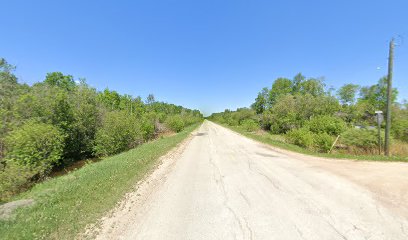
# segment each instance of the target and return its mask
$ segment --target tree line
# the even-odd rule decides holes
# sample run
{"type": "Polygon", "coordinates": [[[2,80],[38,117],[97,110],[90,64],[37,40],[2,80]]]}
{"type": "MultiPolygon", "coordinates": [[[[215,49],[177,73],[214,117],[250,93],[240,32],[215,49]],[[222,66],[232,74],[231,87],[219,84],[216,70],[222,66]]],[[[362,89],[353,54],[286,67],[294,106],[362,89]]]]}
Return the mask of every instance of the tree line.
{"type": "Polygon", "coordinates": [[[19,82],[15,74],[15,68],[4,59],[0,59],[0,116],[1,120],[0,131],[0,200],[17,192],[29,186],[36,180],[48,175],[55,167],[68,165],[82,159],[106,156],[122,152],[137,146],[158,136],[163,132],[180,132],[187,126],[202,121],[203,117],[200,111],[188,109],[177,105],[156,101],[153,95],[149,95],[145,101],[140,98],[107,89],[103,91],[98,91],[86,83],[85,79],[74,80],[73,76],[57,72],[48,73],[43,81],[36,83],[31,86],[19,82]]]}
{"type": "MultiPolygon", "coordinates": [[[[240,108],[235,111],[227,110],[223,112],[212,114],[209,118],[215,121],[233,126],[239,126],[249,131],[255,131],[261,129],[270,133],[285,136],[285,141],[317,152],[327,152],[331,147],[335,138],[340,134],[339,151],[355,154],[373,154],[378,152],[378,141],[377,133],[373,126],[376,126],[375,110],[382,110],[386,115],[386,78],[381,78],[376,84],[369,86],[361,86],[354,84],[346,84],[337,90],[326,86],[323,78],[307,78],[300,73],[292,79],[284,78],[277,78],[270,88],[265,87],[258,94],[250,108],[240,108]]],[[[396,102],[398,91],[394,87],[392,98],[392,136],[395,142],[402,143],[408,143],[408,102],[400,103],[396,102]]],[[[384,122],[381,127],[384,128],[384,122]]]]}

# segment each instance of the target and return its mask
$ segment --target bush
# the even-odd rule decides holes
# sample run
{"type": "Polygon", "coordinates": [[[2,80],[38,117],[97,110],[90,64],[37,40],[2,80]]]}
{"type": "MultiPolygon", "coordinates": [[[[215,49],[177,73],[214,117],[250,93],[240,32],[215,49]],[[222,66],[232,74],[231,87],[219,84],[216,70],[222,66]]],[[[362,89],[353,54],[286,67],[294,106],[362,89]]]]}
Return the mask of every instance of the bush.
{"type": "Polygon", "coordinates": [[[252,119],[246,119],[241,122],[241,125],[246,131],[251,132],[258,130],[260,128],[258,122],[252,119]]]}
{"type": "MultiPolygon", "coordinates": [[[[342,134],[341,139],[341,143],[342,143],[350,147],[350,146],[354,146],[366,150],[371,150],[375,148],[378,148],[378,135],[377,131],[373,130],[361,129],[357,129],[353,128],[348,130],[342,134]]],[[[385,134],[381,133],[382,145],[383,147],[384,143],[384,135],[385,134]]]]}
{"type": "Polygon", "coordinates": [[[335,117],[324,115],[322,116],[318,116],[314,117],[309,121],[305,123],[305,126],[307,126],[311,132],[319,134],[320,133],[326,133],[330,135],[338,135],[346,130],[347,127],[345,122],[342,119],[335,117]]]}
{"type": "Polygon", "coordinates": [[[231,117],[226,118],[225,121],[229,126],[237,126],[239,125],[239,121],[236,119],[230,116],[231,117]]]}
{"type": "Polygon", "coordinates": [[[0,202],[5,201],[12,196],[24,190],[33,184],[29,181],[38,173],[38,169],[33,169],[28,166],[20,165],[16,164],[15,162],[9,161],[0,172],[0,202]]]}
{"type": "MultiPolygon", "coordinates": [[[[106,156],[118,153],[127,150],[136,146],[140,144],[144,141],[143,136],[143,132],[141,129],[141,123],[133,116],[125,112],[110,112],[105,115],[101,128],[97,131],[95,140],[94,151],[96,156],[106,156]]],[[[145,131],[150,127],[146,127],[145,131]]]]}
{"type": "Polygon", "coordinates": [[[320,133],[314,135],[314,143],[316,150],[318,150],[320,152],[326,152],[326,153],[330,150],[331,146],[333,143],[333,137],[326,133],[320,133]]]}
{"type": "Polygon", "coordinates": [[[306,128],[301,128],[299,129],[294,129],[289,131],[285,136],[288,141],[293,144],[306,148],[310,149],[313,148],[314,142],[314,134],[311,132],[306,128]]]}
{"type": "Polygon", "coordinates": [[[19,128],[11,132],[5,139],[7,152],[6,153],[6,159],[8,162],[12,162],[22,166],[27,166],[33,169],[37,169],[38,173],[43,173],[51,169],[53,164],[57,163],[60,160],[63,153],[63,149],[64,137],[58,128],[51,125],[42,123],[28,122],[19,128]]]}
{"type": "Polygon", "coordinates": [[[144,142],[145,141],[147,141],[153,138],[155,133],[155,126],[154,122],[149,119],[145,118],[144,118],[141,123],[140,129],[143,137],[144,142]]]}
{"type": "Polygon", "coordinates": [[[181,132],[184,128],[184,122],[180,115],[175,115],[173,116],[169,116],[166,120],[166,126],[170,129],[175,132],[181,132]]]}
{"type": "Polygon", "coordinates": [[[391,131],[395,139],[397,139],[401,140],[405,142],[408,142],[408,119],[397,119],[393,122],[391,131]]]}

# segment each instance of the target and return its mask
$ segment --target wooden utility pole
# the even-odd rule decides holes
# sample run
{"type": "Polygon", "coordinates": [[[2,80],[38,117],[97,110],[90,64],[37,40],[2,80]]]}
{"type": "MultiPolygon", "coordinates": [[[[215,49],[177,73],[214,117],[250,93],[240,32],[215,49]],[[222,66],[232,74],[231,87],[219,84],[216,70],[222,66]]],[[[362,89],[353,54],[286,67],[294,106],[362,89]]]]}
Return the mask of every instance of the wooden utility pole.
{"type": "Polygon", "coordinates": [[[388,70],[387,85],[387,96],[386,115],[386,119],[385,140],[385,155],[388,156],[390,155],[390,138],[391,119],[392,95],[392,84],[393,68],[394,48],[394,38],[392,38],[390,43],[389,50],[388,70]]]}

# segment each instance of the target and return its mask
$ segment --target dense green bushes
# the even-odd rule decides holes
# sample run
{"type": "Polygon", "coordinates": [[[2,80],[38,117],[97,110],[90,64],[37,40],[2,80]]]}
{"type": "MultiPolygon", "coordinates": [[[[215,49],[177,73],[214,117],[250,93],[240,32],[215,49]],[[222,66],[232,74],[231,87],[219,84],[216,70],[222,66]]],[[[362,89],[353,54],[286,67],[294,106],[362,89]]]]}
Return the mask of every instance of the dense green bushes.
{"type": "Polygon", "coordinates": [[[287,140],[291,143],[308,149],[312,149],[314,144],[314,138],[313,140],[314,134],[311,132],[306,128],[301,128],[299,129],[294,129],[289,131],[286,135],[287,140]]]}
{"type": "Polygon", "coordinates": [[[247,131],[250,132],[257,131],[255,130],[259,129],[259,123],[252,119],[246,119],[241,122],[241,126],[247,131]]]}
{"type": "Polygon", "coordinates": [[[306,122],[305,125],[311,132],[316,133],[326,133],[330,135],[338,135],[346,130],[347,127],[345,122],[341,119],[336,117],[324,115],[320,115],[320,116],[313,117],[311,120],[306,122]]]}
{"type": "Polygon", "coordinates": [[[0,59],[0,179],[0,187],[1,191],[13,185],[5,182],[15,182],[14,186],[30,185],[27,181],[35,176],[45,174],[53,167],[57,165],[61,166],[79,160],[99,156],[105,156],[127,150],[151,139],[159,135],[161,130],[155,126],[164,126],[168,123],[169,129],[179,133],[183,128],[202,121],[203,115],[197,110],[191,110],[184,107],[157,101],[150,94],[145,102],[139,97],[135,98],[129,95],[123,95],[108,89],[100,92],[86,84],[84,78],[76,82],[72,76],[56,72],[47,74],[43,82],[36,83],[31,86],[18,83],[17,78],[13,73],[14,67],[8,64],[4,59],[0,59]],[[14,176],[19,170],[21,178],[14,176]]]}
{"type": "Polygon", "coordinates": [[[6,147],[6,163],[13,162],[18,165],[27,166],[33,169],[37,169],[38,173],[43,173],[51,169],[51,167],[61,159],[63,150],[64,137],[57,127],[48,124],[31,122],[28,122],[19,128],[12,131],[5,139],[6,147]]]}
{"type": "Polygon", "coordinates": [[[185,125],[181,116],[169,116],[165,122],[167,127],[173,131],[178,132],[182,131],[183,130],[185,125]]]}
{"type": "Polygon", "coordinates": [[[39,173],[35,170],[28,166],[20,165],[11,161],[6,164],[4,162],[0,164],[0,204],[4,200],[9,198],[15,194],[25,189],[31,185],[31,180],[39,173]]]}
{"type": "Polygon", "coordinates": [[[50,171],[54,164],[56,164],[61,160],[63,149],[64,137],[59,129],[51,125],[47,124],[30,121],[23,125],[19,128],[9,133],[5,140],[6,150],[7,148],[6,157],[0,164],[0,200],[10,196],[29,186],[28,182],[34,178],[41,178],[50,171]]]}
{"type": "Polygon", "coordinates": [[[333,143],[334,139],[334,137],[333,137],[328,134],[324,132],[323,133],[319,133],[314,135],[314,146],[317,151],[322,152],[328,152],[330,149],[333,143]]]}
{"type": "MultiPolygon", "coordinates": [[[[352,84],[346,84],[337,91],[337,97],[332,95],[332,89],[327,89],[322,78],[307,78],[298,73],[293,79],[281,78],[276,79],[270,88],[263,88],[258,94],[251,108],[239,108],[235,111],[227,110],[223,112],[213,114],[208,118],[214,121],[232,126],[241,126],[249,131],[256,131],[256,128],[261,128],[273,134],[279,134],[285,137],[287,142],[315,151],[328,152],[337,136],[341,135],[337,151],[349,151],[349,153],[371,153],[378,147],[378,137],[376,131],[360,130],[353,129],[356,125],[365,128],[372,128],[376,126],[374,110],[381,110],[386,113],[385,105],[386,91],[385,78],[381,78],[378,83],[371,86],[363,87],[352,84]]],[[[395,102],[398,91],[393,88],[393,104],[392,127],[391,131],[394,138],[408,143],[408,103],[400,104],[395,102]]],[[[399,154],[404,151],[399,150],[399,154]]]]}
{"type": "Polygon", "coordinates": [[[137,119],[132,116],[129,116],[128,113],[119,111],[117,112],[110,112],[105,115],[102,124],[101,128],[97,131],[95,140],[94,149],[96,156],[106,156],[118,153],[126,150],[130,148],[134,147],[143,142],[143,135],[141,129],[141,123],[137,119]]]}
{"type": "MultiPolygon", "coordinates": [[[[378,133],[376,130],[360,129],[351,128],[345,132],[341,135],[341,143],[345,144],[347,146],[352,146],[356,147],[361,148],[366,151],[370,151],[378,149],[378,133]]],[[[382,142],[383,147],[384,145],[384,133],[382,130],[381,136],[382,142]]]]}

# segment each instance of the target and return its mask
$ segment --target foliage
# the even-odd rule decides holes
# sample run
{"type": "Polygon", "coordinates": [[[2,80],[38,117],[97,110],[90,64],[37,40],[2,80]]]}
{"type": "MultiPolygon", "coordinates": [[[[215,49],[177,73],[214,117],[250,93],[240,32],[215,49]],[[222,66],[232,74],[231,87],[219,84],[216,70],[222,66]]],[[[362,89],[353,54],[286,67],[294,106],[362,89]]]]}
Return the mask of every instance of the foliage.
{"type": "Polygon", "coordinates": [[[106,114],[102,122],[102,126],[98,130],[96,134],[94,149],[96,156],[106,156],[118,153],[127,150],[140,144],[143,142],[143,134],[141,130],[141,123],[135,118],[131,116],[127,113],[119,111],[115,112],[110,112],[106,114]]]}
{"type": "Polygon", "coordinates": [[[242,121],[241,125],[246,131],[250,132],[257,131],[255,130],[259,129],[259,123],[252,119],[246,119],[242,121]]]}
{"type": "Polygon", "coordinates": [[[147,141],[153,138],[155,134],[155,126],[154,122],[149,119],[145,117],[145,118],[142,119],[140,125],[140,129],[142,136],[143,140],[146,141],[147,141]]]}
{"type": "Polygon", "coordinates": [[[38,174],[37,168],[36,170],[28,166],[21,165],[11,161],[10,161],[0,169],[0,203],[7,200],[14,195],[20,192],[26,188],[32,185],[30,181],[34,176],[38,174]]]}
{"type": "Polygon", "coordinates": [[[337,93],[342,104],[353,104],[355,101],[356,96],[357,92],[360,87],[359,85],[351,84],[345,84],[339,89],[337,93]]]}
{"type": "MultiPolygon", "coordinates": [[[[348,146],[353,146],[361,148],[365,150],[369,150],[373,149],[378,148],[378,135],[377,131],[374,130],[360,129],[351,128],[345,132],[341,135],[341,143],[342,143],[348,146]]],[[[382,146],[384,143],[384,134],[382,134],[382,146]]]]}
{"type": "Polygon", "coordinates": [[[19,209],[13,218],[0,222],[1,239],[73,239],[78,238],[78,234],[89,224],[95,223],[117,204],[123,197],[125,193],[131,191],[137,182],[156,166],[158,159],[188,136],[199,124],[194,124],[178,134],[150,142],[131,150],[105,159],[93,164],[89,164],[78,170],[57,178],[53,178],[35,185],[31,190],[21,194],[13,199],[32,199],[36,202],[33,206],[19,209]]]}
{"type": "Polygon", "coordinates": [[[197,110],[193,110],[172,104],[156,101],[152,94],[148,96],[145,104],[140,97],[133,97],[126,94],[122,95],[107,88],[101,92],[87,85],[85,79],[79,79],[75,81],[73,76],[57,72],[48,73],[42,82],[35,83],[31,86],[19,83],[17,78],[14,74],[15,68],[5,60],[0,58],[0,166],[0,175],[3,181],[2,192],[9,185],[9,193],[13,193],[30,185],[31,181],[39,175],[47,174],[52,166],[56,164],[65,165],[81,159],[118,153],[143,143],[157,136],[155,126],[157,122],[162,123],[170,116],[177,116],[182,119],[183,127],[192,125],[201,121],[204,116],[197,110]],[[22,173],[15,177],[17,168],[22,173]]]}
{"type": "Polygon", "coordinates": [[[76,85],[72,75],[64,75],[60,72],[53,72],[47,74],[45,80],[44,79],[44,84],[47,84],[51,86],[56,86],[62,89],[69,91],[74,89],[76,85]]]}
{"type": "Polygon", "coordinates": [[[315,150],[316,148],[319,152],[323,152],[327,153],[330,149],[333,143],[334,139],[333,137],[328,134],[324,132],[323,133],[319,133],[314,135],[314,140],[315,150]]]}
{"type": "Polygon", "coordinates": [[[338,135],[344,131],[345,131],[347,127],[345,122],[341,119],[336,117],[325,115],[319,115],[317,116],[310,119],[312,120],[307,121],[305,125],[309,128],[310,131],[314,133],[326,133],[330,135],[338,135]]]}
{"type": "MultiPolygon", "coordinates": [[[[359,101],[362,102],[366,102],[370,105],[376,110],[381,110],[386,113],[386,107],[387,85],[387,77],[384,77],[379,80],[377,84],[370,86],[362,87],[360,91],[360,97],[359,101]]],[[[398,93],[397,89],[393,88],[392,91],[392,96],[391,100],[393,103],[396,101],[398,93]]]]}
{"type": "Polygon", "coordinates": [[[184,124],[183,120],[180,116],[174,115],[176,116],[169,116],[166,121],[166,126],[170,129],[175,132],[179,132],[183,130],[184,128],[184,124]]]}
{"type": "Polygon", "coordinates": [[[63,148],[64,137],[60,130],[54,126],[42,123],[37,123],[30,121],[10,133],[5,139],[7,151],[6,156],[6,161],[15,163],[23,166],[27,166],[38,171],[38,173],[43,173],[48,170],[61,159],[63,148]]]}
{"type": "Polygon", "coordinates": [[[391,131],[395,139],[398,139],[405,142],[408,142],[408,110],[407,106],[400,106],[393,109],[391,131]]]}
{"type": "Polygon", "coordinates": [[[291,130],[285,135],[287,140],[291,143],[308,149],[312,149],[314,145],[314,134],[311,132],[306,128],[302,128],[298,129],[295,129],[291,130]]]}
{"type": "Polygon", "coordinates": [[[279,78],[275,80],[269,93],[269,101],[271,105],[274,105],[280,97],[291,93],[293,89],[292,88],[292,82],[290,79],[284,78],[279,78]]]}
{"type": "MultiPolygon", "coordinates": [[[[331,94],[332,88],[327,89],[323,78],[307,78],[299,72],[292,80],[287,78],[277,78],[273,83],[270,89],[266,87],[260,91],[251,107],[254,113],[246,115],[241,113],[241,108],[235,111],[227,110],[223,112],[212,114],[209,119],[222,123],[226,123],[232,127],[241,125],[248,119],[257,122],[258,127],[275,134],[284,134],[289,141],[299,146],[317,151],[326,152],[331,146],[333,137],[341,134],[350,127],[356,126],[371,127],[376,126],[375,111],[380,110],[387,114],[385,110],[386,96],[386,78],[382,78],[374,85],[362,87],[354,84],[346,84],[337,91],[337,98],[331,94]]],[[[392,103],[392,121],[391,132],[394,138],[403,141],[408,141],[408,106],[396,103],[398,91],[393,88],[392,103]]],[[[371,134],[364,132],[362,138],[368,138],[362,143],[349,141],[350,146],[357,148],[371,148],[376,141],[371,134]]],[[[380,127],[384,128],[384,124],[380,127]]]]}
{"type": "MultiPolygon", "coordinates": [[[[229,126],[224,124],[222,124],[226,127],[254,140],[277,147],[291,151],[310,155],[328,158],[349,159],[369,161],[395,161],[408,162],[408,144],[400,141],[393,141],[391,148],[392,156],[378,155],[378,152],[371,152],[368,154],[360,154],[363,152],[354,152],[344,148],[340,149],[336,148],[330,154],[324,151],[320,152],[317,152],[316,149],[308,149],[292,144],[287,141],[285,141],[285,137],[281,135],[271,134],[270,132],[264,131],[255,133],[246,131],[240,127],[229,126]]],[[[337,146],[341,144],[336,144],[337,146]]]]}
{"type": "Polygon", "coordinates": [[[268,88],[263,88],[261,92],[260,92],[255,100],[254,104],[252,104],[251,108],[255,110],[257,114],[260,114],[264,112],[267,107],[267,100],[269,97],[269,92],[268,88]]]}

